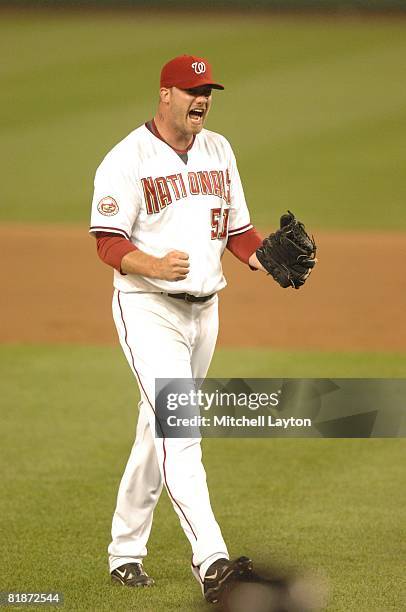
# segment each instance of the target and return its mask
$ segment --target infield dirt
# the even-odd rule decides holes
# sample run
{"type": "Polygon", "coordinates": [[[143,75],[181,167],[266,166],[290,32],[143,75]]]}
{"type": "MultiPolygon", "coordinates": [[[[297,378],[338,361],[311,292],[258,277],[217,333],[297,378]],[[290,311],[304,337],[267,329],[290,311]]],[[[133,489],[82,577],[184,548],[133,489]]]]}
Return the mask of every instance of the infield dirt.
{"type": "MultiPolygon", "coordinates": [[[[401,265],[406,259],[406,233],[316,232],[319,262],[308,282],[300,291],[280,289],[273,280],[258,272],[252,272],[227,252],[223,260],[228,287],[220,293],[220,313],[221,319],[219,343],[224,346],[261,346],[271,348],[338,350],[395,351],[406,350],[406,278],[401,265]]],[[[94,239],[88,235],[86,227],[1,225],[0,230],[3,269],[5,273],[0,310],[1,322],[0,343],[64,343],[105,344],[118,343],[110,311],[112,288],[112,272],[97,259],[94,239]]]]}

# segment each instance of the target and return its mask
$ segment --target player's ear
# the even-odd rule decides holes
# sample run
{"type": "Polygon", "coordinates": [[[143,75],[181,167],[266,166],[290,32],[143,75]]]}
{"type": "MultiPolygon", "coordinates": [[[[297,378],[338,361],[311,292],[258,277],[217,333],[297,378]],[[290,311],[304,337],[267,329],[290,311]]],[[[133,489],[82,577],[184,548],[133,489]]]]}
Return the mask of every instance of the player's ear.
{"type": "Polygon", "coordinates": [[[160,101],[164,103],[164,104],[168,104],[170,99],[170,90],[169,88],[161,87],[160,90],[160,101]]]}

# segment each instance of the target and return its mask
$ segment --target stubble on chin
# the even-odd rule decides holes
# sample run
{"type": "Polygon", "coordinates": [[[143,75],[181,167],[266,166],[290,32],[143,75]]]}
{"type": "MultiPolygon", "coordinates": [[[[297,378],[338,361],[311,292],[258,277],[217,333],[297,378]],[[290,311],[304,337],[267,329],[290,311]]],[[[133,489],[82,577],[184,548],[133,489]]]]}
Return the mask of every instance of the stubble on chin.
{"type": "Polygon", "coordinates": [[[202,125],[192,126],[191,128],[192,132],[190,132],[194,135],[199,134],[202,130],[204,127],[204,123],[200,124],[202,125]]]}

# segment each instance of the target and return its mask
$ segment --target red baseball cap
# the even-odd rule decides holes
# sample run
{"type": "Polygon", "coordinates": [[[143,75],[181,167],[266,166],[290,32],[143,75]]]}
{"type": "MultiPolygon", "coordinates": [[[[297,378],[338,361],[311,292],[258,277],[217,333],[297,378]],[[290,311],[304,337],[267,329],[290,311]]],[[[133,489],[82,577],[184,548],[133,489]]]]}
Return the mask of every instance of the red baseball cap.
{"type": "Polygon", "coordinates": [[[224,86],[213,81],[211,66],[206,59],[188,55],[182,55],[171,60],[164,65],[161,72],[160,83],[161,87],[169,88],[174,86],[180,89],[189,89],[209,85],[213,88],[223,90],[224,86]]]}

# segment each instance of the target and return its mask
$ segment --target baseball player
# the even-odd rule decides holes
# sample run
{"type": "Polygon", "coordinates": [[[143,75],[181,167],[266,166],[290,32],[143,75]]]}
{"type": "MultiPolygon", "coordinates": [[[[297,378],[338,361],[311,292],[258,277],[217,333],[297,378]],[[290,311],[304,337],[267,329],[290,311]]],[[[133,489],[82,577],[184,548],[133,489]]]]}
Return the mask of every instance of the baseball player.
{"type": "Polygon", "coordinates": [[[141,397],[136,437],[119,487],[117,503],[112,523],[112,540],[108,549],[111,578],[116,583],[127,586],[152,586],[154,582],[143,567],[155,507],[164,485],[192,550],[192,570],[207,600],[217,602],[220,591],[230,578],[252,572],[251,560],[243,556],[232,562],[211,507],[199,439],[159,438],[155,436],[154,396],[155,378],[205,378],[213,354],[218,330],[218,293],[226,284],[220,260],[226,248],[252,269],[264,270],[255,253],[263,241],[251,223],[233,151],[225,137],[203,128],[212,103],[212,91],[225,89],[213,79],[211,66],[204,58],[184,55],[167,62],[161,72],[158,108],[154,118],[134,130],[108,153],[96,171],[90,230],[96,236],[98,253],[102,261],[114,268],[113,316],[122,348],[138,383],[141,397]]]}

